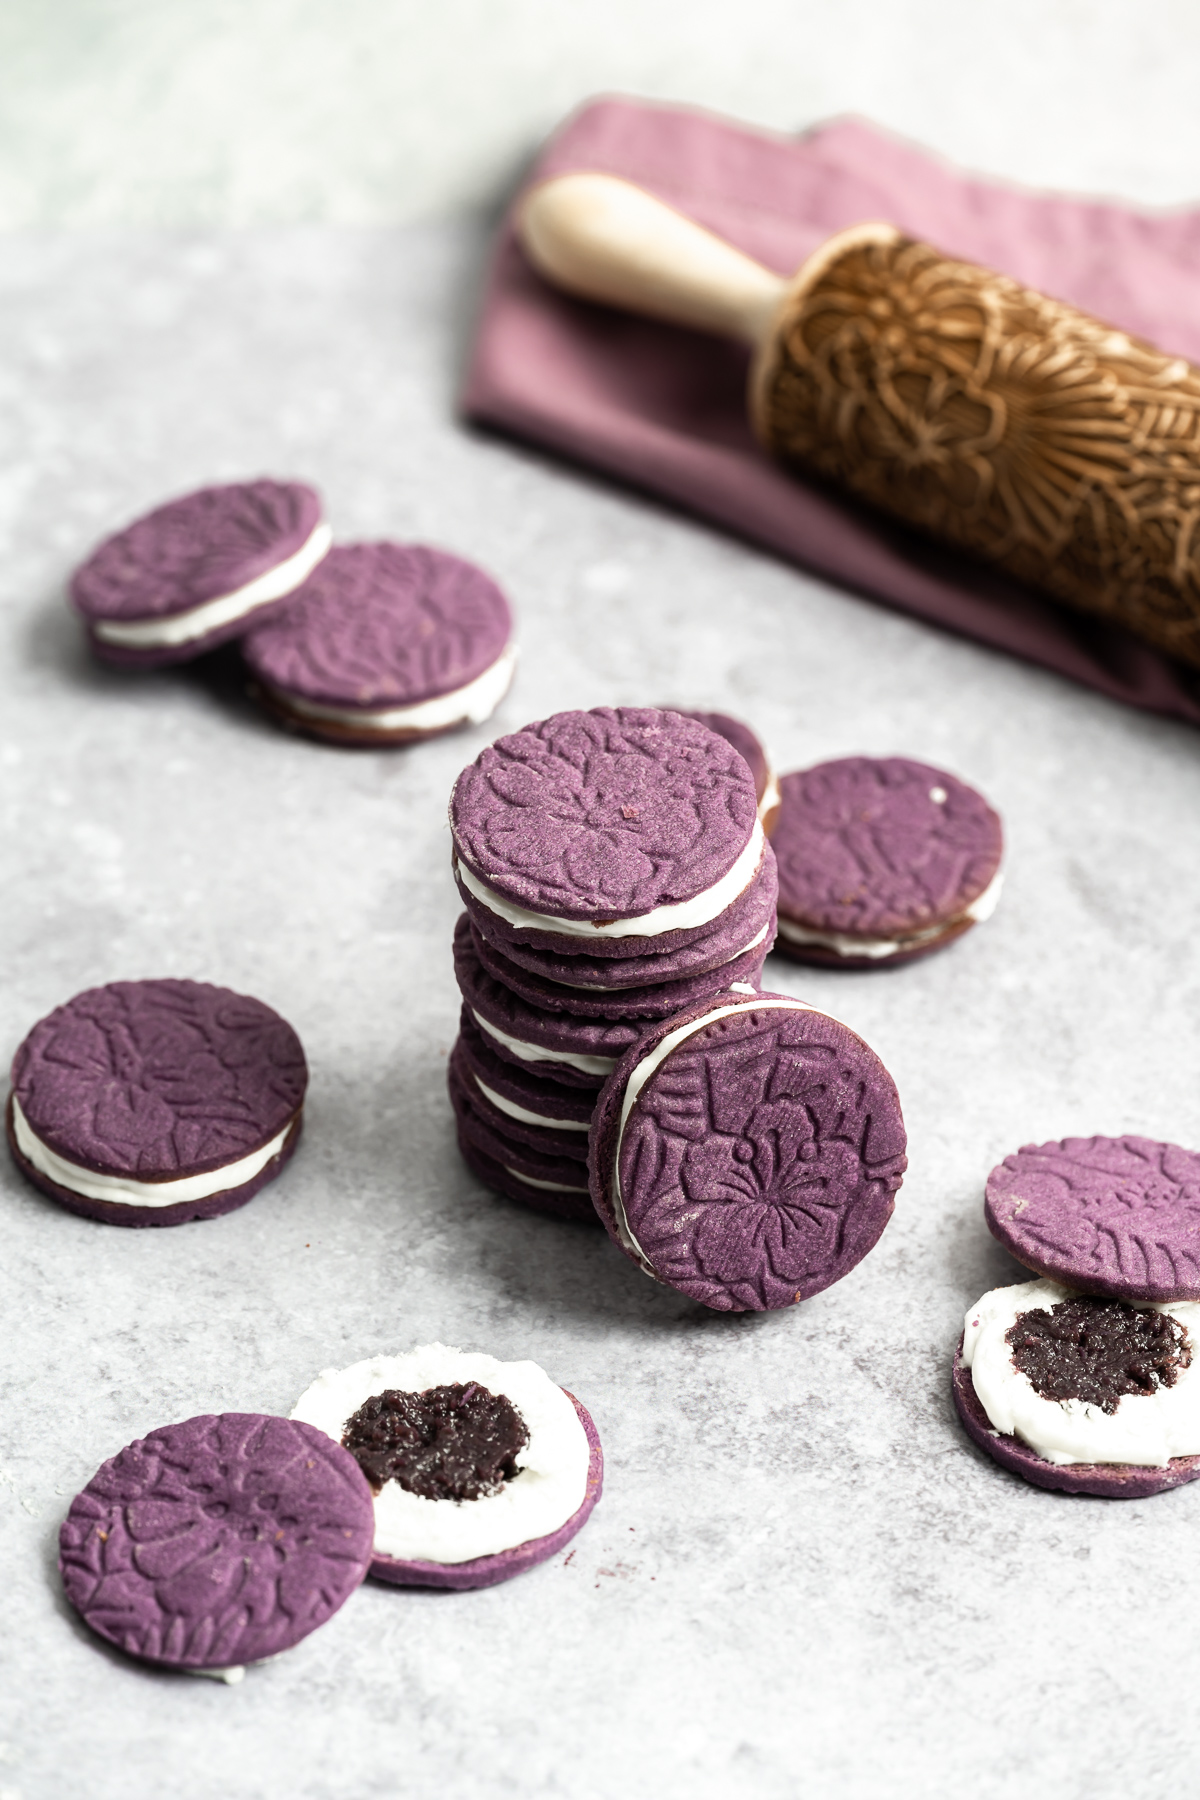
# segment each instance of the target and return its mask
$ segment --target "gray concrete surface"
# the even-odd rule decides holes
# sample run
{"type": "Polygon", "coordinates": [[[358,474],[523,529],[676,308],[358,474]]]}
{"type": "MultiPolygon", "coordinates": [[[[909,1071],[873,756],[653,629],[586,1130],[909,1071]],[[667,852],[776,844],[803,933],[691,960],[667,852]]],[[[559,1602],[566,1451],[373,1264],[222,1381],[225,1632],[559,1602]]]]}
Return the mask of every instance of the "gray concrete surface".
{"type": "Polygon", "coordinates": [[[0,1044],[6,1057],[36,1018],[78,989],[110,978],[167,973],[211,979],[264,996],[302,1032],[313,1070],[307,1139],[287,1175],[241,1213],[172,1231],[122,1232],[68,1217],[0,1166],[3,1593],[0,1800],[227,1800],[777,1797],[1143,1795],[1180,1782],[1200,1747],[1191,1603],[1200,1485],[1129,1506],[1043,1495],[1000,1473],[959,1434],[948,1397],[948,1362],[966,1305],[1016,1271],[984,1231],[980,1188],[990,1164],[1023,1141],[1126,1129],[1199,1142],[1200,738],[843,594],[676,516],[453,424],[450,399],[481,234],[467,223],[391,233],[317,228],[229,235],[83,233],[10,237],[0,269],[0,756],[4,838],[0,1044]],[[493,727],[396,754],[339,752],[287,738],[249,708],[232,669],[127,677],[90,664],[60,595],[65,573],[99,535],[161,497],[207,480],[266,471],[311,477],[324,489],[339,534],[422,537],[480,559],[507,585],[519,614],[523,665],[494,731],[563,706],[673,699],[736,711],[756,724],[784,770],[850,750],[911,752],[974,779],[1005,812],[1011,841],[1009,888],[995,920],[948,954],[900,972],[836,977],[771,962],[771,982],[837,1012],[875,1045],[897,1078],[911,1132],[911,1170],[879,1248],[841,1285],[784,1317],[710,1317],[646,1281],[598,1235],[541,1221],[487,1195],[457,1163],[442,1083],[456,1018],[445,796],[493,727]],[[483,1595],[431,1596],[367,1586],[323,1632],[233,1689],[145,1672],[104,1651],[66,1613],[54,1571],[54,1538],[69,1497],[104,1457],[157,1423],[216,1408],[287,1410],[320,1367],[434,1338],[538,1360],[592,1408],[610,1458],[606,1495],[571,1557],[483,1595]]]}

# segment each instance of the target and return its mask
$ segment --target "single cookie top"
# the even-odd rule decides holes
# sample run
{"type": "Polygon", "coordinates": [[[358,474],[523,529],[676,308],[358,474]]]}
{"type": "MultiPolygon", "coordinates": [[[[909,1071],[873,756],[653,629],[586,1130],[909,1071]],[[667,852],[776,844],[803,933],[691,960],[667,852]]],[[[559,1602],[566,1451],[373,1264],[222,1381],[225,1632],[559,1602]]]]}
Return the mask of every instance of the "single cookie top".
{"type": "Polygon", "coordinates": [[[330,1618],[364,1579],[372,1554],[374,1523],[371,1490],[354,1457],[311,1425],[254,1413],[197,1417],[153,1432],[105,1463],[73,1502],[60,1533],[60,1564],[67,1598],[94,1631],[131,1655],[183,1668],[222,1669],[272,1656],[294,1645],[330,1618]]]}
{"type": "Polygon", "coordinates": [[[779,915],[816,930],[872,938],[898,937],[958,918],[988,890],[999,869],[1003,845],[1001,820],[979,793],[949,773],[905,758],[850,757],[781,778],[782,808],[772,839],[779,867],[779,915]]]}
{"type": "Polygon", "coordinates": [[[613,1238],[646,1272],[711,1307],[724,1310],[764,1310],[790,1305],[826,1287],[849,1271],[875,1243],[890,1217],[906,1164],[906,1138],[895,1084],[875,1053],[843,1024],[788,996],[720,996],[653,1027],[622,1060],[600,1095],[590,1138],[593,1200],[613,1238]]]}
{"type": "Polygon", "coordinates": [[[505,650],[513,627],[510,609],[501,589],[478,567],[446,552],[421,546],[379,542],[335,547],[292,599],[244,637],[241,650],[254,675],[274,689],[333,707],[376,709],[410,704],[460,691],[494,666],[505,650]]]}
{"type": "Polygon", "coordinates": [[[1200,1299],[1200,1155],[1174,1145],[1134,1136],[1066,1140],[1023,1148],[992,1170],[986,1185],[985,1214],[990,1230],[1020,1262],[1038,1273],[1093,1294],[1144,1302],[1200,1299]]]}
{"type": "Polygon", "coordinates": [[[90,623],[159,619],[186,612],[216,598],[232,594],[302,551],[321,522],[321,502],[315,491],[304,484],[264,480],[203,489],[163,505],[102,542],[71,579],[70,594],[76,607],[90,623]]]}
{"type": "MultiPolygon", "coordinates": [[[[652,930],[690,929],[716,916],[699,903],[746,857],[758,825],[754,780],[743,758],[719,735],[679,714],[651,709],[603,708],[562,713],[498,740],[458,777],[449,812],[460,863],[500,901],[544,918],[600,923],[645,918],[661,909],[685,909],[651,923],[652,930]],[[696,901],[697,917],[685,908],[696,901]]],[[[720,902],[727,905],[753,876],[760,858],[755,854],[742,883],[720,902]]]]}
{"type": "Polygon", "coordinates": [[[16,1053],[12,1070],[13,1098],[23,1120],[40,1144],[71,1163],[110,1176],[136,1176],[148,1182],[220,1169],[271,1142],[285,1129],[303,1102],[308,1073],[300,1041],[286,1021],[262,1002],[217,986],[183,980],[118,981],[80,994],[36,1024],[16,1053]]]}
{"type": "Polygon", "coordinates": [[[586,1496],[591,1448],[572,1401],[534,1362],[503,1360],[434,1343],[401,1355],[383,1355],[340,1370],[326,1369],[301,1398],[292,1414],[351,1447],[376,1485],[376,1556],[453,1565],[503,1552],[557,1530],[578,1511],[586,1496]],[[483,1390],[472,1419],[439,1389],[483,1390]],[[379,1455],[391,1450],[391,1469],[379,1455]],[[439,1426],[438,1414],[452,1415],[439,1426]]]}

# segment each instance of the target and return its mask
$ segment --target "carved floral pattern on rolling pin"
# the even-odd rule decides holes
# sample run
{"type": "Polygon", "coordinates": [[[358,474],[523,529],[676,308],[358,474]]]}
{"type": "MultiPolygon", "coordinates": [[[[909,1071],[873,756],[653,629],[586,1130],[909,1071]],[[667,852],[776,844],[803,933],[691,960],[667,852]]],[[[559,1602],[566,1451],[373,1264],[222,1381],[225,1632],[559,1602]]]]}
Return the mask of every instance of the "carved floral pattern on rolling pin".
{"type": "Polygon", "coordinates": [[[785,461],[838,484],[911,525],[976,552],[1061,601],[1115,618],[1181,659],[1200,664],[1200,370],[1081,312],[882,227],[847,231],[798,280],[758,380],[757,419],[765,444],[785,461]]]}

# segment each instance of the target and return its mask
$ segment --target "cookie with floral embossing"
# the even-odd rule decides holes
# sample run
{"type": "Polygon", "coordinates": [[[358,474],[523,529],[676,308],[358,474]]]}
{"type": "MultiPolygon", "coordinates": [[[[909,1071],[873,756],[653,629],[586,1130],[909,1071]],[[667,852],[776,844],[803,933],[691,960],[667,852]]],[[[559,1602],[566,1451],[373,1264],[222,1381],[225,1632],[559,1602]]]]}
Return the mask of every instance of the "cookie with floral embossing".
{"type": "Polygon", "coordinates": [[[70,598],[85,622],[92,650],[106,662],[152,668],[186,661],[238,636],[301,587],[328,552],[332,535],[316,491],[302,483],[262,480],[202,489],[160,507],[102,542],[70,579],[70,598]]]}
{"type": "Polygon", "coordinates": [[[595,1207],[617,1246],[650,1276],[717,1310],[767,1310],[789,1306],[822,1290],[849,1272],[876,1243],[891,1216],[906,1165],[906,1136],[895,1084],[874,1051],[841,1023],[789,996],[764,993],[752,996],[721,996],[654,1025],[621,1060],[600,1094],[590,1136],[589,1166],[595,1207]]]}
{"type": "Polygon", "coordinates": [[[845,969],[896,967],[949,945],[992,914],[1000,895],[1003,839],[1000,818],[980,794],[950,773],[904,758],[849,757],[782,777],[780,814],[773,838],[779,872],[777,949],[796,961],[845,969]]]}
{"type": "Polygon", "coordinates": [[[1138,1136],[1077,1138],[1024,1147],[992,1170],[986,1185],[985,1216],[990,1230],[1017,1260],[1040,1275],[1096,1295],[1132,1303],[1200,1301],[1200,1153],[1138,1136]]]}
{"type": "Polygon", "coordinates": [[[34,1185],[72,1211],[113,1225],[170,1225],[219,1215],[242,1205],[277,1175],[293,1153],[300,1135],[307,1071],[303,1050],[293,1028],[262,1001],[205,983],[162,979],[115,982],[76,996],[35,1025],[15,1054],[7,1113],[8,1142],[16,1164],[34,1185]]]}
{"type": "Polygon", "coordinates": [[[504,1360],[433,1343],[402,1355],[382,1355],[341,1370],[326,1369],[305,1393],[292,1412],[347,1449],[361,1465],[375,1496],[375,1549],[370,1572],[379,1579],[398,1584],[463,1590],[491,1586],[524,1572],[558,1553],[583,1527],[601,1495],[604,1457],[594,1423],[583,1404],[531,1362],[504,1360]]]}
{"type": "Polygon", "coordinates": [[[448,1089],[454,1114],[460,1152],[470,1168],[489,1186],[536,1211],[577,1222],[596,1223],[591,1201],[586,1160],[586,1136],[581,1147],[547,1138],[540,1147],[530,1139],[538,1134],[514,1129],[515,1123],[481,1095],[466,1065],[460,1042],[452,1053],[447,1072],[448,1089]]]}
{"type": "Polygon", "coordinates": [[[450,805],[456,877],[468,912],[483,934],[515,961],[529,952],[545,955],[547,979],[571,981],[571,965],[580,965],[579,979],[609,985],[636,985],[675,978],[740,953],[774,912],[774,869],[758,817],[754,780],[743,758],[727,741],[694,720],[656,709],[601,708],[555,715],[491,744],[458,778],[450,805]],[[635,970],[606,979],[594,969],[608,961],[631,962],[635,970]],[[727,942],[726,925],[743,936],[727,942]]]}
{"type": "Polygon", "coordinates": [[[240,651],[255,679],[255,692],[273,713],[295,730],[341,744],[366,747],[414,742],[490,717],[509,687],[515,664],[511,613],[505,596],[483,569],[446,552],[417,545],[377,542],[335,547],[289,604],[246,635],[240,651]]]}
{"type": "Polygon", "coordinates": [[[280,1654],[326,1623],[365,1579],[373,1555],[374,1511],[370,1486],[355,1457],[313,1425],[257,1414],[204,1415],[154,1431],[105,1462],[73,1502],[59,1534],[59,1565],[67,1599],[92,1631],[132,1657],[183,1671],[239,1679],[246,1665],[280,1654]]]}
{"type": "Polygon", "coordinates": [[[762,745],[755,733],[742,721],[720,712],[683,711],[682,716],[702,723],[732,744],[747,763],[755,782],[760,821],[767,836],[771,837],[777,822],[781,797],[778,782],[762,745]]]}

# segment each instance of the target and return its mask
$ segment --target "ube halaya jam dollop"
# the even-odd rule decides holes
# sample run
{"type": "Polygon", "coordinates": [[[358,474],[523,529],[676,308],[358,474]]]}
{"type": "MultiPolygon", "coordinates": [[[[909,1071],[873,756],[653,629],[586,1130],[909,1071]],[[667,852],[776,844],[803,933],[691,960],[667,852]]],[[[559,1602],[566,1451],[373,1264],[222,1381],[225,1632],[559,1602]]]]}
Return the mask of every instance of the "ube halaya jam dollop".
{"type": "Polygon", "coordinates": [[[1112,1415],[1125,1395],[1151,1395],[1160,1387],[1173,1387],[1180,1372],[1191,1365],[1192,1354],[1187,1330],[1178,1320],[1165,1313],[1140,1310],[1119,1299],[1073,1296],[1050,1307],[1021,1313],[1005,1335],[1016,1368],[1045,1400],[1080,1399],[1112,1415]]]}
{"type": "Polygon", "coordinates": [[[516,1456],[529,1444],[529,1431],[522,1416],[505,1396],[494,1394],[477,1382],[437,1386],[419,1393],[387,1390],[372,1396],[347,1420],[341,1442],[357,1461],[377,1495],[389,1479],[424,1499],[466,1501],[498,1494],[519,1472],[516,1456]]]}

